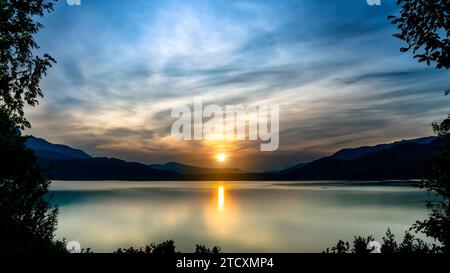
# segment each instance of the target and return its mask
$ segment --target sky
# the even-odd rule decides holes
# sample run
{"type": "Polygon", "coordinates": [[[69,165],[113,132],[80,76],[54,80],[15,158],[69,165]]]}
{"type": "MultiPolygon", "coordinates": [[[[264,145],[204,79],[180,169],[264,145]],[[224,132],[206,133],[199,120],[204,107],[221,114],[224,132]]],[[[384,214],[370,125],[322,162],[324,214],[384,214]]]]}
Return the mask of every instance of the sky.
{"type": "Polygon", "coordinates": [[[62,143],[81,149],[94,156],[115,157],[143,163],[162,163],[173,161],[212,167],[236,167],[246,170],[269,170],[282,168],[331,154],[342,148],[370,145],[432,135],[431,123],[443,119],[449,111],[449,99],[441,94],[448,86],[450,74],[416,62],[410,53],[399,53],[402,42],[392,37],[396,30],[387,20],[387,16],[398,12],[394,0],[381,0],[381,6],[369,6],[365,0],[287,0],[273,1],[217,0],[213,1],[177,0],[81,0],[81,5],[70,5],[61,0],[53,12],[39,20],[45,27],[36,37],[41,53],[47,52],[58,60],[41,84],[45,96],[37,107],[25,109],[33,128],[26,132],[55,143],[62,143]],[[278,104],[280,108],[280,146],[276,152],[261,152],[256,141],[216,143],[201,141],[175,141],[169,133],[175,119],[170,114],[172,107],[182,104],[192,105],[194,97],[203,97],[204,103],[253,105],[260,104],[278,104]],[[221,163],[213,159],[218,152],[226,152],[227,160],[221,163]]]}

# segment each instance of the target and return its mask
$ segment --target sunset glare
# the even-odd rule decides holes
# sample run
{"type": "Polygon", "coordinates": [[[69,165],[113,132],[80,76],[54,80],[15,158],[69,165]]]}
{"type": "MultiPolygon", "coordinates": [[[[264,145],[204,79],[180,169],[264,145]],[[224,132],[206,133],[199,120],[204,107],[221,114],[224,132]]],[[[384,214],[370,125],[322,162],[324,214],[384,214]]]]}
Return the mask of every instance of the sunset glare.
{"type": "Polygon", "coordinates": [[[220,162],[224,162],[226,159],[226,155],[224,153],[220,153],[216,155],[216,159],[220,162]]]}

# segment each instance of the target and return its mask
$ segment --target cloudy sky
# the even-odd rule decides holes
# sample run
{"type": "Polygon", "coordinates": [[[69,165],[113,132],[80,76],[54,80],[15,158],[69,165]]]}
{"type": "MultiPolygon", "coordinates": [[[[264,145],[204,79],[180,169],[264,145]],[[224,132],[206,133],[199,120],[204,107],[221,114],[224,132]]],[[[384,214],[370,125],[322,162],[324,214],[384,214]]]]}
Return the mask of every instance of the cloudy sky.
{"type": "Polygon", "coordinates": [[[108,156],[148,163],[175,161],[206,166],[220,166],[212,159],[218,151],[225,151],[230,158],[222,165],[250,170],[280,168],[333,153],[341,148],[375,144],[431,135],[431,122],[440,120],[448,113],[449,99],[441,95],[447,87],[450,74],[416,63],[409,54],[400,53],[401,42],[391,37],[395,30],[385,18],[397,12],[394,1],[382,0],[382,6],[368,6],[365,0],[297,0],[264,1],[224,0],[207,1],[133,0],[82,0],[80,6],[71,6],[60,0],[54,12],[40,20],[47,27],[39,33],[37,38],[42,50],[51,54],[58,62],[51,70],[42,84],[45,94],[38,107],[26,110],[33,127],[27,132],[55,143],[62,143],[82,149],[94,156],[108,156]],[[276,152],[260,152],[258,142],[211,143],[173,140],[170,135],[170,128],[174,120],[169,113],[173,105],[192,104],[194,96],[203,97],[205,103],[225,104],[280,104],[280,149],[276,152]]]}

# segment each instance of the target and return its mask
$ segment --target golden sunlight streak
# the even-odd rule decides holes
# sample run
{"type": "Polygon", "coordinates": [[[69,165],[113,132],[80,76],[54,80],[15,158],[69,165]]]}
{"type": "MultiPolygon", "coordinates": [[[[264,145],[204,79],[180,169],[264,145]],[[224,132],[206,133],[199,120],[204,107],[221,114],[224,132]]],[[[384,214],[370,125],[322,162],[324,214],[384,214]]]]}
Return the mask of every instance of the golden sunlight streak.
{"type": "Polygon", "coordinates": [[[219,186],[218,189],[218,208],[221,212],[222,211],[226,208],[224,208],[225,203],[224,188],[223,186],[219,186]]]}
{"type": "Polygon", "coordinates": [[[222,183],[214,186],[214,193],[209,202],[206,203],[204,209],[204,215],[205,222],[208,232],[212,233],[219,236],[224,236],[228,234],[233,234],[239,230],[240,222],[240,218],[238,208],[229,194],[226,193],[226,185],[222,183]],[[225,195],[227,194],[226,199],[226,205],[225,202],[225,195]]]}

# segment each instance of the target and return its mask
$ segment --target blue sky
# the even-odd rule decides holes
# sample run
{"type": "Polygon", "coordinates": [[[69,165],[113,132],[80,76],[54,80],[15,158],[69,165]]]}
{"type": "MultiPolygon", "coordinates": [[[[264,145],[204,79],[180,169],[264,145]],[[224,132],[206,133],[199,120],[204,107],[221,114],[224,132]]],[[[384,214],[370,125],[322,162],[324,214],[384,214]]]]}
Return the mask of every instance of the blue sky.
{"type": "Polygon", "coordinates": [[[215,167],[210,159],[216,149],[201,142],[176,142],[170,139],[170,108],[179,103],[191,104],[194,96],[202,96],[205,102],[220,104],[280,104],[280,150],[263,154],[256,143],[236,143],[229,147],[230,160],[226,164],[247,169],[275,169],[314,159],[336,151],[341,148],[373,144],[424,136],[432,134],[430,124],[443,118],[448,112],[449,99],[441,95],[448,86],[449,72],[435,70],[413,60],[411,54],[400,53],[401,42],[392,37],[395,30],[386,19],[388,15],[397,13],[395,1],[382,0],[382,6],[368,6],[365,0],[229,1],[111,0],[82,0],[80,6],[70,6],[61,0],[53,13],[41,19],[46,28],[39,33],[37,38],[42,50],[51,54],[58,62],[51,70],[42,84],[45,94],[38,107],[26,110],[33,127],[28,133],[56,142],[80,148],[95,156],[111,156],[148,163],[175,161],[215,167]]]}

